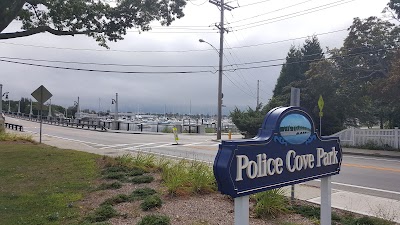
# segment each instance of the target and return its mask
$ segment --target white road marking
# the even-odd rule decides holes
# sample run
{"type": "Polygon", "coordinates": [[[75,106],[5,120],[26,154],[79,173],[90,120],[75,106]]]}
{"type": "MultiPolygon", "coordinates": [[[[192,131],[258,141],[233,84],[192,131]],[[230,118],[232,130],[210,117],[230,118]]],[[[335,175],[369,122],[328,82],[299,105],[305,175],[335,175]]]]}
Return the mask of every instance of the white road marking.
{"type": "Polygon", "coordinates": [[[105,147],[99,148],[101,149],[105,149],[117,147],[130,145],[132,144],[117,144],[115,145],[109,145],[105,147]]]}
{"type": "Polygon", "coordinates": [[[185,144],[182,146],[191,146],[203,143],[205,142],[198,142],[196,143],[185,144]]]}
{"type": "Polygon", "coordinates": [[[128,148],[124,148],[121,150],[126,150],[130,149],[139,148],[145,146],[156,144],[158,143],[146,143],[148,144],[143,144],[135,146],[127,147],[128,148]]]}
{"type": "Polygon", "coordinates": [[[387,159],[381,158],[370,157],[354,156],[344,155],[344,157],[360,159],[373,160],[381,161],[396,162],[400,162],[400,160],[387,159]]]}
{"type": "MultiPolygon", "coordinates": [[[[400,192],[393,191],[380,189],[376,188],[373,188],[361,186],[355,185],[347,184],[336,182],[331,182],[332,184],[344,186],[357,188],[362,189],[368,190],[381,192],[393,194],[400,195],[400,192]]],[[[321,180],[319,179],[314,180],[320,182],[321,180]]]]}
{"type": "MultiPolygon", "coordinates": [[[[81,143],[94,145],[101,146],[105,146],[107,145],[96,143],[84,141],[73,139],[61,137],[53,135],[43,134],[43,135],[47,136],[61,139],[71,141],[77,142],[81,143]]],[[[34,133],[38,133],[36,132],[31,132],[34,133]]]]}
{"type": "Polygon", "coordinates": [[[158,146],[154,146],[150,148],[156,148],[167,147],[171,147],[173,143],[168,143],[166,144],[160,145],[158,146]]]}

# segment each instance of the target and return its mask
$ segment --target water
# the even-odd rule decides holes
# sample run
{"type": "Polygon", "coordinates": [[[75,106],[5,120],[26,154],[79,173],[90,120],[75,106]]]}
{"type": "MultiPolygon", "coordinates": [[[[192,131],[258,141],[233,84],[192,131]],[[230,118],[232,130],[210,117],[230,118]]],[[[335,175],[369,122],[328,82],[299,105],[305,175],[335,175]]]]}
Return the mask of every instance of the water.
{"type": "Polygon", "coordinates": [[[288,143],[293,144],[301,144],[305,142],[310,136],[310,133],[305,133],[307,134],[292,135],[282,136],[288,143]]]}

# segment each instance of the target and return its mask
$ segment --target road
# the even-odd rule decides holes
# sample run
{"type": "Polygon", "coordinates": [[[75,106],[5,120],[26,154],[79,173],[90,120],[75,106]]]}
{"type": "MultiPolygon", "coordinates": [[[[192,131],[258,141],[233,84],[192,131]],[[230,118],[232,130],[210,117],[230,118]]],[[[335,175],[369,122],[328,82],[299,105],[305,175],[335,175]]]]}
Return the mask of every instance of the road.
{"type": "MultiPolygon", "coordinates": [[[[66,143],[74,142],[86,146],[92,152],[111,155],[123,152],[125,153],[141,151],[177,157],[178,158],[186,158],[199,160],[212,163],[215,157],[219,143],[211,140],[216,137],[209,135],[194,135],[184,134],[180,135],[179,145],[174,145],[175,142],[172,134],[133,134],[91,131],[73,128],[69,128],[43,124],[43,133],[44,143],[49,138],[67,141],[66,143]]],[[[400,200],[400,159],[392,159],[388,158],[350,155],[347,154],[343,156],[342,168],[339,175],[333,176],[332,180],[333,188],[336,189],[396,200],[400,200]]],[[[23,125],[26,132],[35,133],[39,132],[39,123],[7,117],[6,121],[12,123],[23,125]]],[[[309,181],[307,184],[314,186],[319,186],[319,181],[309,181]]],[[[71,146],[65,146],[67,149],[71,146]]]]}

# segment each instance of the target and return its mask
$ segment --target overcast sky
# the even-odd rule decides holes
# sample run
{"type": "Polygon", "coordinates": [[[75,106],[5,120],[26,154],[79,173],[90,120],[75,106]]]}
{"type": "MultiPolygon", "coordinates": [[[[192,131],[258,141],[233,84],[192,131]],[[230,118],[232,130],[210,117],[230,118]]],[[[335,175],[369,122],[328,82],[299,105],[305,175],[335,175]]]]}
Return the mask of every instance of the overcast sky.
{"type": "MultiPolygon", "coordinates": [[[[28,37],[0,41],[0,57],[6,57],[77,62],[161,66],[179,66],[174,68],[86,65],[12,60],[14,61],[56,66],[103,70],[149,72],[186,71],[207,71],[198,73],[178,74],[167,74],[163,73],[143,74],[138,73],[130,74],[75,71],[31,66],[0,62],[0,81],[3,85],[3,91],[10,91],[9,97],[14,100],[29,96],[39,85],[43,85],[53,94],[52,103],[64,106],[71,106],[80,97],[81,107],[98,110],[99,104],[102,111],[110,109],[115,93],[119,93],[119,103],[121,111],[163,112],[166,106],[167,112],[192,113],[216,114],[217,108],[218,53],[206,43],[199,43],[199,38],[204,39],[219,49],[219,35],[214,24],[219,22],[219,9],[207,0],[193,0],[188,2],[185,11],[185,17],[174,22],[171,27],[163,28],[154,22],[153,31],[141,33],[134,31],[128,33],[124,40],[116,43],[109,43],[110,51],[98,46],[94,39],[85,36],[59,37],[48,34],[41,34],[28,37]]],[[[230,30],[225,36],[224,65],[245,64],[227,68],[223,77],[224,108],[222,113],[226,114],[237,106],[243,108],[247,106],[256,107],[257,80],[260,80],[260,101],[266,104],[271,96],[281,68],[277,66],[237,70],[232,69],[278,64],[285,61],[251,64],[246,63],[285,58],[291,45],[303,45],[306,36],[345,29],[350,26],[354,17],[382,16],[381,12],[389,0],[239,0],[230,2],[229,6],[238,7],[231,11],[225,11],[226,22],[230,30]]],[[[318,36],[322,47],[340,47],[347,34],[347,30],[318,36]]],[[[18,31],[20,24],[14,21],[4,32],[18,31]]]]}

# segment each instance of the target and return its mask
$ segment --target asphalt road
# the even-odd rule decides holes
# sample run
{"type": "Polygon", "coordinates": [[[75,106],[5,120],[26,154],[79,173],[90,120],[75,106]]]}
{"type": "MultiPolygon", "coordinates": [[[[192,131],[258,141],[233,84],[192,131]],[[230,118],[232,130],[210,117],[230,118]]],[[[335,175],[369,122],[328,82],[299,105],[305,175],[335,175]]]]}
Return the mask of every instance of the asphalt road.
{"type": "MultiPolygon", "coordinates": [[[[179,135],[179,145],[174,145],[175,142],[172,134],[135,134],[104,132],[100,132],[43,124],[43,138],[49,137],[61,140],[66,140],[81,144],[92,149],[91,152],[96,152],[104,154],[113,154],[119,151],[130,152],[134,152],[141,151],[183,158],[195,159],[212,163],[218,149],[219,142],[211,140],[216,137],[212,135],[193,135],[183,134],[179,135]]],[[[342,168],[339,175],[333,176],[332,183],[334,189],[342,190],[382,197],[396,200],[400,200],[400,159],[350,155],[348,154],[343,156],[342,168]]],[[[7,117],[6,121],[12,123],[23,125],[26,132],[39,133],[39,123],[27,121],[7,117]]],[[[315,186],[319,186],[319,180],[306,183],[315,186]]]]}

